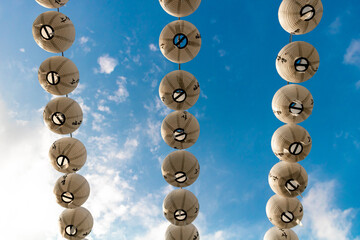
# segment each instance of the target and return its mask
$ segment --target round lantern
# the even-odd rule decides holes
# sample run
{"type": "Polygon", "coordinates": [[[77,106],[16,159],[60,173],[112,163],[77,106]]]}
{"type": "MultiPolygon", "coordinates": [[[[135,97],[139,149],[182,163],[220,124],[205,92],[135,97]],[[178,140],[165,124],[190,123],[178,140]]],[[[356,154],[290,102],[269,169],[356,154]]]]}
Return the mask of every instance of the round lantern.
{"type": "Polygon", "coordinates": [[[69,0],[36,0],[37,3],[44,7],[53,9],[54,8],[59,8],[65,5],[69,0]]]}
{"type": "Polygon", "coordinates": [[[58,53],[66,51],[73,43],[75,39],[75,30],[74,26],[72,22],[68,17],[63,14],[59,12],[54,11],[51,11],[40,14],[34,22],[32,32],[33,32],[33,36],[37,44],[46,51],[54,53],[58,53]]]}
{"type": "Polygon", "coordinates": [[[296,83],[300,83],[308,80],[315,74],[319,67],[320,59],[319,55],[316,49],[310,44],[306,42],[298,41],[287,44],[278,54],[276,61],[276,68],[280,76],[285,80],[289,82],[296,83]]]}
{"type": "Polygon", "coordinates": [[[289,162],[297,162],[303,160],[309,153],[311,149],[312,143],[311,137],[307,131],[302,127],[298,125],[292,124],[286,124],[276,130],[272,137],[271,144],[272,149],[275,155],[281,160],[289,162]]]}
{"type": "Polygon", "coordinates": [[[85,203],[88,198],[90,194],[90,188],[89,184],[86,179],[82,176],[78,174],[74,173],[70,173],[63,176],[58,179],[55,185],[54,189],[54,193],[56,197],[58,204],[65,208],[73,208],[80,207],[84,203],[85,203]]]}
{"type": "Polygon", "coordinates": [[[65,95],[73,91],[77,87],[79,80],[79,72],[76,66],[70,59],[60,56],[55,56],[47,59],[41,64],[38,73],[38,78],[41,85],[46,91],[54,95],[65,95]]]}
{"type": "Polygon", "coordinates": [[[162,173],[165,180],[170,184],[176,187],[185,187],[190,185],[194,183],[198,177],[200,172],[200,167],[198,161],[194,155],[184,150],[181,150],[170,153],[164,160],[162,166],[162,173]]]}
{"type": "Polygon", "coordinates": [[[295,84],[291,84],[283,87],[277,91],[273,98],[272,103],[272,108],[275,115],[279,120],[285,123],[299,123],[307,119],[311,115],[313,108],[314,102],[313,98],[311,94],[305,87],[295,84]]]}
{"type": "Polygon", "coordinates": [[[163,211],[165,216],[169,222],[173,224],[178,226],[182,226],[187,225],[193,222],[197,216],[199,212],[199,204],[197,199],[195,195],[191,192],[187,190],[183,189],[177,189],[168,194],[165,199],[163,205],[163,211]]]}
{"type": "Polygon", "coordinates": [[[277,194],[281,196],[290,198],[295,197],[299,195],[304,192],[307,186],[308,180],[308,176],[304,168],[300,164],[296,163],[292,163],[281,161],[274,166],[271,170],[268,178],[269,184],[272,190],[277,194]]]}
{"type": "Polygon", "coordinates": [[[296,234],[293,230],[289,229],[279,229],[278,227],[274,227],[270,229],[269,229],[265,235],[264,238],[264,240],[299,240],[298,236],[296,234]]]}
{"type": "Polygon", "coordinates": [[[291,228],[301,223],[303,215],[303,207],[300,201],[296,198],[285,198],[278,195],[274,195],[268,200],[266,207],[266,212],[267,216],[271,223],[277,227],[282,229],[286,229],[291,228]]]}
{"type": "Polygon", "coordinates": [[[60,228],[61,234],[64,238],[72,240],[75,240],[82,239],[89,235],[92,229],[93,225],[93,218],[90,212],[86,209],[82,207],[78,207],[78,208],[64,210],[60,216],[59,221],[60,228]]]}
{"type": "Polygon", "coordinates": [[[186,0],[188,1],[180,0],[159,0],[160,3],[163,9],[169,14],[175,17],[184,17],[189,15],[196,11],[196,10],[199,6],[201,2],[201,0],[186,0]]]}
{"type": "Polygon", "coordinates": [[[162,101],[166,106],[174,110],[186,110],[193,106],[197,101],[199,97],[200,93],[200,86],[197,80],[191,73],[181,70],[176,70],[166,75],[162,80],[159,87],[159,94],[162,101]]]}
{"type": "Polygon", "coordinates": [[[68,134],[73,132],[79,128],[82,122],[83,114],[80,106],[77,102],[72,99],[65,97],[59,97],[50,101],[45,108],[43,115],[44,120],[49,129],[54,132],[60,134],[68,134]]]}
{"type": "Polygon", "coordinates": [[[72,173],[77,171],[81,169],[85,163],[87,158],[87,152],[85,146],[78,140],[74,138],[66,137],[67,138],[62,138],[54,142],[50,148],[49,153],[49,158],[50,156],[51,163],[56,170],[63,173],[72,173]]]}
{"type": "Polygon", "coordinates": [[[182,20],[177,20],[168,24],[162,31],[160,35],[159,43],[160,49],[163,55],[169,60],[176,63],[184,63],[189,61],[193,59],[197,55],[200,50],[201,46],[201,36],[199,32],[195,26],[189,22],[182,20]]]}
{"type": "Polygon", "coordinates": [[[184,226],[177,226],[172,224],[167,228],[165,236],[165,240],[172,240],[176,239],[177,240],[200,240],[200,238],[199,233],[196,227],[192,224],[191,224],[184,226]]]}
{"type": "Polygon", "coordinates": [[[161,128],[161,135],[164,140],[170,147],[178,149],[185,149],[193,145],[197,140],[199,136],[200,131],[200,127],[198,122],[196,118],[191,114],[185,111],[176,111],[171,113],[163,120],[161,128]]]}
{"type": "Polygon", "coordinates": [[[284,30],[292,34],[298,35],[307,33],[311,31],[320,23],[323,13],[323,6],[321,0],[283,0],[280,6],[278,14],[279,21],[284,30]]]}

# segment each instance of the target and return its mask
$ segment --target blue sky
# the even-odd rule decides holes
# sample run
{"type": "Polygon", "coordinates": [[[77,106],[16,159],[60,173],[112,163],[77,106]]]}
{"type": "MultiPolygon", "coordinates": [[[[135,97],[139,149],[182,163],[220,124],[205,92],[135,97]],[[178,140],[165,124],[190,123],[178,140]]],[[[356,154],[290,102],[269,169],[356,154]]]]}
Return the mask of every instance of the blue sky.
{"type": "MultiPolygon", "coordinates": [[[[84,206],[92,212],[95,218],[94,230],[89,239],[117,239],[126,240],[161,239],[168,224],[162,214],[162,201],[171,189],[162,177],[160,168],[162,159],[172,151],[160,137],[160,123],[170,111],[158,99],[158,85],[166,74],[176,69],[177,65],[165,59],[158,49],[158,38],[163,27],[176,19],[165,13],[157,1],[94,0],[84,1],[71,1],[60,10],[73,20],[77,33],[76,41],[66,54],[80,69],[80,87],[69,96],[81,103],[85,115],[84,123],[74,136],[85,144],[89,153],[86,167],[79,172],[89,180],[91,187],[91,196],[84,206]]],[[[200,177],[189,189],[199,198],[201,214],[194,223],[199,228],[201,239],[232,240],[259,240],[272,225],[267,219],[265,212],[266,202],[273,194],[267,182],[267,176],[272,166],[278,161],[271,149],[270,142],[272,133],[283,124],[272,114],[271,101],[276,91],[287,83],[276,73],[275,59],[280,49],[288,43],[288,33],[283,30],[278,22],[277,13],[281,1],[225,1],[204,0],[194,14],[183,19],[192,22],[202,34],[202,46],[199,54],[194,60],[182,65],[182,69],[191,72],[200,82],[202,92],[197,104],[188,111],[197,117],[201,130],[198,142],[189,149],[199,160],[201,167],[200,177]]],[[[320,240],[360,240],[360,229],[358,172],[360,168],[360,113],[356,107],[360,97],[360,41],[359,18],[360,4],[354,0],[344,2],[324,1],[324,14],[320,25],[308,34],[294,37],[294,41],[307,41],[316,48],[320,56],[320,67],[315,76],[303,84],[312,93],[315,103],[313,113],[301,126],[307,129],[313,140],[313,147],[309,156],[301,162],[309,175],[309,185],[302,200],[305,212],[302,226],[294,229],[301,239],[320,240]]],[[[0,151],[4,154],[0,161],[0,178],[3,191],[9,193],[11,198],[0,198],[0,226],[7,226],[6,239],[60,239],[57,227],[57,218],[62,210],[56,203],[52,193],[53,185],[60,174],[53,170],[47,158],[47,152],[52,142],[61,137],[47,131],[42,119],[42,109],[52,97],[39,86],[36,73],[42,61],[53,55],[39,48],[33,40],[31,31],[32,23],[38,15],[47,10],[34,1],[14,0],[0,2],[0,18],[2,29],[0,56],[0,151]],[[19,222],[22,232],[15,223],[19,222]]]]}

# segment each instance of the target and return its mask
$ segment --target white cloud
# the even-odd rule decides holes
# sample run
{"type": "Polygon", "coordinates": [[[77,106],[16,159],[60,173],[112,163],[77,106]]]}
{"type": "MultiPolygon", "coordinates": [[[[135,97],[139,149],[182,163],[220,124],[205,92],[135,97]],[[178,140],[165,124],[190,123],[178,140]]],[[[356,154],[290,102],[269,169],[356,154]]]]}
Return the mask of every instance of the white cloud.
{"type": "Polygon", "coordinates": [[[298,227],[299,237],[300,239],[302,235],[304,239],[315,240],[348,240],[352,239],[351,232],[352,221],[355,216],[355,210],[350,208],[345,210],[338,208],[335,204],[336,196],[336,189],[337,183],[334,181],[322,182],[315,182],[302,201],[304,208],[304,217],[302,221],[304,225],[304,228],[298,227]]]}
{"type": "Polygon", "coordinates": [[[329,32],[332,34],[337,34],[339,32],[342,25],[340,17],[338,17],[330,24],[329,28],[329,32]]]}
{"type": "Polygon", "coordinates": [[[20,48],[19,51],[23,53],[25,52],[25,49],[24,48],[20,48]]]}
{"type": "Polygon", "coordinates": [[[226,55],[226,51],[222,49],[218,50],[218,52],[220,57],[224,57],[226,55]]]}
{"type": "Polygon", "coordinates": [[[98,72],[107,74],[111,74],[114,70],[115,68],[118,64],[118,60],[109,56],[110,55],[107,54],[100,56],[97,61],[100,66],[100,69],[95,71],[96,73],[98,72]]]}
{"type": "Polygon", "coordinates": [[[356,82],[355,85],[356,89],[359,89],[360,87],[360,80],[356,82]]]}
{"type": "Polygon", "coordinates": [[[85,44],[89,41],[89,37],[82,36],[79,40],[79,42],[81,45],[85,44]]]}
{"type": "Polygon", "coordinates": [[[105,119],[105,118],[102,114],[94,112],[91,113],[91,114],[93,118],[92,125],[92,129],[96,131],[99,131],[99,133],[102,129],[102,124],[105,119]]]}
{"type": "Polygon", "coordinates": [[[114,95],[112,95],[108,96],[108,100],[113,101],[117,103],[120,103],[126,101],[126,100],[129,96],[129,92],[127,91],[126,84],[127,82],[125,77],[121,76],[120,76],[116,82],[118,86],[117,92],[116,90],[114,93],[114,95]]]}
{"type": "Polygon", "coordinates": [[[360,39],[356,39],[358,40],[353,39],[349,47],[347,48],[346,53],[344,56],[344,61],[346,64],[350,64],[360,66],[360,39]]]}
{"type": "Polygon", "coordinates": [[[111,111],[109,107],[107,106],[105,106],[105,100],[103,99],[101,99],[98,104],[98,110],[102,112],[111,113],[111,111]]]}
{"type": "MultiPolygon", "coordinates": [[[[78,40],[80,45],[80,46],[85,53],[87,53],[91,51],[91,48],[87,45],[89,45],[90,38],[85,36],[83,36],[78,40]]],[[[93,40],[92,41],[93,43],[93,40]]]]}
{"type": "Polygon", "coordinates": [[[151,43],[149,46],[149,48],[150,50],[156,52],[154,51],[158,51],[158,49],[155,44],[151,43]]]}
{"type": "Polygon", "coordinates": [[[122,149],[116,154],[116,158],[121,159],[119,160],[124,160],[131,159],[136,151],[139,144],[138,140],[135,138],[127,138],[127,139],[122,149]]]}

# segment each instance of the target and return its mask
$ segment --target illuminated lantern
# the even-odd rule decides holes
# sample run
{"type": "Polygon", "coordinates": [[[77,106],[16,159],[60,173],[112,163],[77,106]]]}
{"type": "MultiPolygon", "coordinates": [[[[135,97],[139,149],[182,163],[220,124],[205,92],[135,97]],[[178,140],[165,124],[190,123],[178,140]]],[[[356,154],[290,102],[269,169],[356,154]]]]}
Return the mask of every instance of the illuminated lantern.
{"type": "Polygon", "coordinates": [[[65,97],[59,97],[50,101],[45,108],[43,115],[44,120],[49,129],[54,132],[60,134],[68,134],[73,132],[79,128],[82,122],[83,118],[83,113],[80,106],[77,102],[72,99],[65,97]]]}
{"type": "Polygon", "coordinates": [[[197,140],[199,136],[200,131],[200,127],[198,122],[196,118],[191,114],[185,111],[176,111],[171,113],[163,120],[161,128],[161,135],[164,140],[170,147],[178,149],[185,149],[193,145],[197,140]]]}
{"type": "Polygon", "coordinates": [[[311,94],[305,87],[295,84],[291,84],[283,87],[278,90],[274,96],[272,102],[272,108],[275,115],[279,120],[285,123],[299,123],[307,119],[311,115],[313,108],[314,102],[313,98],[311,94]]]}
{"type": "Polygon", "coordinates": [[[173,224],[178,226],[182,226],[187,225],[193,222],[197,216],[199,212],[199,204],[197,199],[195,195],[191,192],[187,190],[183,189],[176,189],[169,193],[166,197],[163,203],[163,211],[165,216],[169,222],[173,224]]]}
{"type": "Polygon", "coordinates": [[[52,166],[58,171],[64,173],[72,173],[77,171],[81,169],[84,165],[86,161],[87,157],[87,152],[85,146],[78,140],[74,138],[66,137],[58,140],[54,142],[50,148],[49,152],[49,156],[51,161],[52,166]]]}
{"type": "Polygon", "coordinates": [[[278,227],[274,227],[270,229],[269,229],[265,235],[264,238],[264,240],[299,240],[299,239],[294,231],[290,229],[279,229],[278,227]]]}
{"type": "Polygon", "coordinates": [[[41,85],[46,91],[54,95],[65,95],[73,91],[77,87],[79,80],[79,72],[76,66],[70,59],[60,56],[55,56],[47,59],[41,64],[38,73],[38,78],[41,85]]]}
{"type": "Polygon", "coordinates": [[[86,179],[82,176],[78,174],[74,173],[70,173],[63,176],[58,179],[55,185],[54,189],[54,193],[56,197],[58,204],[65,208],[73,208],[80,207],[84,203],[85,203],[88,198],[90,194],[90,188],[89,184],[86,179]]]}
{"type": "Polygon", "coordinates": [[[291,162],[297,162],[302,160],[306,158],[310,151],[312,146],[312,140],[308,132],[302,127],[298,125],[292,124],[286,124],[276,130],[272,137],[271,144],[272,149],[275,155],[281,160],[291,162]]]}
{"type": "Polygon", "coordinates": [[[186,110],[193,106],[197,101],[199,97],[200,93],[200,86],[197,80],[191,73],[181,70],[176,70],[166,75],[162,80],[159,87],[159,94],[162,101],[166,106],[174,110],[186,110]]]}
{"type": "Polygon", "coordinates": [[[171,15],[175,17],[184,17],[189,15],[196,11],[196,10],[199,6],[201,2],[201,0],[185,0],[187,1],[181,0],[159,0],[160,4],[165,11],[166,12],[171,15]]]}
{"type": "Polygon", "coordinates": [[[65,5],[69,0],[36,0],[37,3],[44,7],[49,8],[59,8],[65,5]]]}
{"type": "Polygon", "coordinates": [[[177,20],[172,22],[165,26],[160,35],[159,43],[160,49],[163,55],[169,60],[176,63],[184,63],[189,61],[193,59],[197,55],[200,50],[201,46],[201,36],[199,32],[195,26],[191,23],[183,20],[177,20]]]}
{"type": "Polygon", "coordinates": [[[274,166],[271,170],[268,178],[269,184],[272,190],[277,194],[281,196],[290,198],[295,197],[299,195],[304,192],[307,186],[308,180],[308,176],[304,168],[300,164],[296,163],[292,163],[281,161],[274,166]]]}
{"type": "Polygon", "coordinates": [[[283,0],[280,6],[278,14],[280,24],[284,30],[292,34],[298,35],[307,33],[311,31],[318,25],[321,20],[323,13],[323,6],[321,0],[283,0]]]}
{"type": "Polygon", "coordinates": [[[192,224],[191,224],[184,226],[178,226],[171,224],[167,229],[165,235],[165,240],[200,240],[199,232],[198,231],[196,227],[192,224]]]}
{"type": "Polygon", "coordinates": [[[266,212],[267,216],[271,223],[277,227],[282,229],[286,229],[291,228],[301,223],[303,215],[303,207],[300,201],[296,198],[285,198],[278,195],[274,195],[268,200],[266,207],[266,212]]]}
{"type": "Polygon", "coordinates": [[[278,55],[276,59],[276,67],[277,71],[281,77],[285,80],[289,82],[296,83],[300,83],[306,81],[311,78],[315,74],[319,67],[320,59],[319,55],[316,49],[310,44],[306,42],[301,41],[297,41],[288,44],[282,48],[278,55]]]}
{"type": "Polygon", "coordinates": [[[165,180],[170,184],[176,187],[185,187],[190,185],[194,183],[198,177],[200,172],[200,167],[198,161],[194,155],[184,150],[181,150],[170,153],[164,160],[162,166],[162,173],[165,180]]]}
{"type": "Polygon", "coordinates": [[[75,39],[75,30],[74,26],[72,22],[68,17],[63,14],[59,12],[53,11],[49,11],[39,15],[35,21],[34,20],[32,31],[34,39],[39,46],[48,52],[57,53],[63,52],[67,50],[73,43],[75,39]]]}
{"type": "Polygon", "coordinates": [[[93,226],[93,218],[90,212],[86,209],[82,207],[78,207],[78,208],[71,209],[67,209],[62,212],[59,219],[60,231],[63,237],[67,239],[74,240],[83,239],[90,234],[91,231],[93,226]]]}

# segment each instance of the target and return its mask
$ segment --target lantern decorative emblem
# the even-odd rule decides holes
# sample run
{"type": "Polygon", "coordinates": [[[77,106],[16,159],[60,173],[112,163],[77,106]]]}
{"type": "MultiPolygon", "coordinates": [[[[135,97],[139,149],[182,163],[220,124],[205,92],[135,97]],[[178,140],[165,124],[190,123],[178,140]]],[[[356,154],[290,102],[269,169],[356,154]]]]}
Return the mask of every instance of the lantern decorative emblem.
{"type": "Polygon", "coordinates": [[[48,93],[59,96],[51,100],[46,106],[43,113],[44,122],[51,131],[58,134],[69,134],[70,136],[59,139],[52,144],[49,151],[49,156],[51,163],[55,170],[65,174],[57,180],[53,191],[58,204],[67,209],[62,212],[59,218],[60,234],[67,239],[83,239],[89,235],[93,227],[93,218],[90,212],[82,206],[86,201],[90,194],[90,187],[88,182],[84,177],[77,173],[85,164],[87,156],[87,152],[85,146],[79,140],[72,137],[72,133],[78,129],[81,125],[83,120],[83,112],[79,104],[74,100],[68,97],[68,94],[75,90],[79,82],[79,71],[75,64],[69,59],[64,56],[64,51],[71,47],[75,39],[75,28],[70,18],[59,11],[59,8],[66,4],[69,0],[36,0],[41,6],[52,9],[57,9],[57,11],[50,11],[40,14],[33,23],[32,31],[35,42],[44,50],[53,53],[61,53],[61,56],[53,56],[45,60],[40,66],[38,72],[38,79],[40,84],[48,93]]]}
{"type": "Polygon", "coordinates": [[[304,213],[303,207],[298,198],[307,188],[308,180],[308,176],[305,170],[298,162],[302,161],[309,155],[312,145],[312,140],[306,129],[296,124],[303,122],[312,114],[314,104],[314,100],[312,95],[308,89],[298,84],[303,83],[313,77],[318,70],[320,62],[320,57],[315,47],[308,43],[303,41],[297,41],[293,42],[293,36],[309,33],[319,24],[323,14],[323,6],[321,0],[283,0],[279,8],[278,15],[280,24],[284,30],[290,33],[289,43],[281,49],[277,56],[275,61],[277,72],[281,78],[287,81],[287,85],[279,89],[275,94],[272,101],[272,109],[276,117],[285,124],[277,129],[273,135],[271,141],[271,147],[275,155],[281,161],[274,165],[268,176],[268,182],[275,195],[270,198],[266,206],[266,213],[269,220],[275,226],[266,232],[264,240],[284,239],[289,240],[298,240],[296,233],[290,229],[298,225],[302,225],[301,221],[304,213]]]}
{"type": "Polygon", "coordinates": [[[164,201],[163,206],[164,215],[171,224],[168,228],[165,235],[165,240],[173,240],[171,239],[184,240],[190,239],[199,240],[200,238],[199,233],[195,226],[191,224],[197,217],[199,210],[199,204],[197,199],[194,194],[189,191],[182,188],[193,184],[198,178],[200,171],[200,166],[198,161],[194,155],[182,149],[189,149],[198,139],[200,132],[200,127],[196,118],[190,113],[186,111],[196,103],[200,94],[200,86],[198,80],[190,73],[181,69],[181,64],[193,60],[199,53],[201,46],[201,36],[199,31],[192,23],[179,19],[194,13],[201,3],[201,0],[159,0],[160,4],[164,11],[178,19],[166,25],[161,32],[159,39],[159,47],[164,57],[170,61],[178,64],[178,69],[165,75],[160,84],[159,89],[160,100],[169,108],[176,111],[169,114],[163,121],[161,127],[161,134],[164,141],[171,147],[175,149],[180,149],[171,153],[164,159],[161,170],[164,178],[170,185],[181,188],[173,191],[167,195],[164,201]]]}

